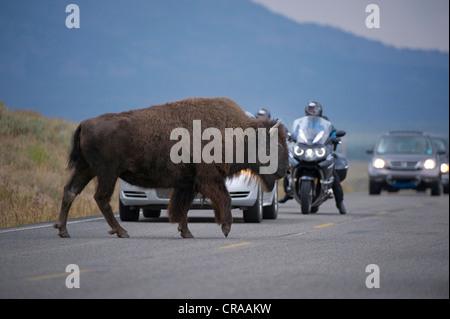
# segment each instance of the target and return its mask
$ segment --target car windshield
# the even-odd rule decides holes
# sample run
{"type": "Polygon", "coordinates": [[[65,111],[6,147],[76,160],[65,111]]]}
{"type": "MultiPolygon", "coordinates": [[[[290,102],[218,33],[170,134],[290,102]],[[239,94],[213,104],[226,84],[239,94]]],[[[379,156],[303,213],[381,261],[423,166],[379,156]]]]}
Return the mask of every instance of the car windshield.
{"type": "Polygon", "coordinates": [[[421,136],[415,137],[386,136],[381,138],[380,142],[378,144],[376,151],[379,154],[433,154],[431,143],[429,139],[421,136]]]}

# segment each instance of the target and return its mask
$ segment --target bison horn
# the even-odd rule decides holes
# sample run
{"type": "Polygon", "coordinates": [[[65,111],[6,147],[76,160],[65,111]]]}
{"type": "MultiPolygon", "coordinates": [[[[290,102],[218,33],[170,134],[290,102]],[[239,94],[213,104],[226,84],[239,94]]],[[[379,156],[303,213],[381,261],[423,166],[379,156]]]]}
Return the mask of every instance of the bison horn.
{"type": "Polygon", "coordinates": [[[270,127],[269,134],[271,136],[275,133],[275,129],[278,128],[281,122],[281,120],[278,120],[276,124],[271,128],[270,127]]]}

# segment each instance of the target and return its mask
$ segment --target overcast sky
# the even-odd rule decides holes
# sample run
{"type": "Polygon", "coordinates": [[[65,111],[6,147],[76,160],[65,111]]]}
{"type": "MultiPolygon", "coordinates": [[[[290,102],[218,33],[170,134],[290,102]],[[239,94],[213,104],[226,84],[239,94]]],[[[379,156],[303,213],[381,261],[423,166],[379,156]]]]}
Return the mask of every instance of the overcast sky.
{"type": "Polygon", "coordinates": [[[272,11],[283,15],[301,23],[309,22],[332,26],[371,39],[381,41],[386,44],[400,48],[423,49],[434,49],[448,53],[449,49],[449,0],[251,0],[256,3],[262,4],[272,11]],[[380,28],[366,28],[366,19],[371,13],[366,13],[366,7],[370,4],[378,4],[380,16],[380,28]]]}

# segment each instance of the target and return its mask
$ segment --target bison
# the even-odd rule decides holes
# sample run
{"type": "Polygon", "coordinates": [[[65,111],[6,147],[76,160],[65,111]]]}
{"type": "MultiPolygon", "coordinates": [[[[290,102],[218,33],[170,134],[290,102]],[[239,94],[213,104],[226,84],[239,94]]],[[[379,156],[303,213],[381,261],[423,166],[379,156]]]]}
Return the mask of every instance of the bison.
{"type": "MultiPolygon", "coordinates": [[[[252,119],[234,102],[227,98],[192,98],[120,113],[109,113],[82,121],[73,134],[73,146],[68,158],[68,169],[74,171],[64,189],[59,219],[53,226],[59,230],[59,237],[70,237],[66,227],[68,213],[74,199],[93,178],[97,177],[98,183],[94,197],[99,208],[111,228],[110,233],[122,238],[129,237],[126,230],[122,228],[114,216],[110,202],[118,177],[133,185],[148,188],[172,188],[170,201],[167,209],[170,222],[177,222],[180,235],[185,238],[193,237],[188,228],[187,214],[194,197],[199,193],[210,199],[214,210],[216,223],[220,224],[225,237],[230,232],[232,223],[231,208],[231,199],[226,187],[225,178],[237,175],[244,170],[250,170],[261,182],[267,190],[273,189],[275,182],[286,175],[289,167],[285,128],[274,120],[252,119]],[[192,138],[194,121],[201,120],[201,128],[216,128],[224,135],[226,128],[253,128],[257,134],[277,135],[277,166],[273,174],[263,174],[258,170],[264,165],[260,160],[249,161],[248,148],[244,146],[244,160],[206,162],[202,160],[175,163],[170,157],[172,148],[178,142],[170,133],[177,128],[189,132],[192,138]]],[[[251,146],[248,136],[245,140],[245,146],[251,146]]],[[[228,150],[222,140],[222,153],[228,150]]],[[[269,141],[264,147],[269,151],[269,141]]],[[[209,141],[202,140],[202,147],[209,141]]],[[[227,154],[222,154],[224,160],[227,154]]]]}

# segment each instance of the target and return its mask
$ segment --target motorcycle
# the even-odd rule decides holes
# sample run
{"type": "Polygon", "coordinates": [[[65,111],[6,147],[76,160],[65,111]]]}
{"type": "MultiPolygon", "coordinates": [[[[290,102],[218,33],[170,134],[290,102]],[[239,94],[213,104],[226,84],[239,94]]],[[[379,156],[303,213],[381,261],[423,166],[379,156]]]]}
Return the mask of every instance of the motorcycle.
{"type": "MultiPolygon", "coordinates": [[[[290,133],[288,141],[290,151],[289,154],[289,160],[292,167],[290,178],[290,185],[292,190],[293,196],[300,205],[302,214],[314,213],[318,211],[320,205],[328,199],[333,197],[332,188],[334,180],[333,173],[338,156],[334,152],[342,137],[347,133],[344,131],[337,131],[332,137],[333,129],[332,124],[328,121],[321,117],[315,116],[307,116],[294,121],[294,132],[290,133]]],[[[347,168],[346,159],[341,156],[338,161],[344,160],[344,169],[337,170],[338,174],[343,177],[341,180],[345,179],[347,168]]]]}

